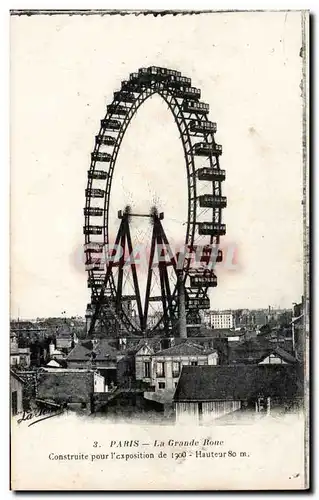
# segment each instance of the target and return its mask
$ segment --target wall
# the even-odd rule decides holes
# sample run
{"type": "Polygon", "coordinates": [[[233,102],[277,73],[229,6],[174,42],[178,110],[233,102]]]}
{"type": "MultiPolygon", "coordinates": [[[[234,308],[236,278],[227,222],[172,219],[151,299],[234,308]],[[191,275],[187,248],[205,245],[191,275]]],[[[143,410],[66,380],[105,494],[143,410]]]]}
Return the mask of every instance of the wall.
{"type": "Polygon", "coordinates": [[[294,320],[292,324],[292,332],[294,343],[294,351],[295,355],[299,362],[299,363],[303,364],[304,362],[304,352],[305,336],[304,321],[304,317],[300,317],[302,318],[296,319],[294,320]]]}
{"type": "Polygon", "coordinates": [[[36,397],[37,385],[37,372],[32,370],[28,370],[30,371],[22,371],[18,374],[23,377],[23,379],[25,382],[23,386],[23,406],[26,411],[30,408],[30,401],[31,401],[36,397]]]}
{"type": "Polygon", "coordinates": [[[59,349],[71,349],[72,345],[72,338],[61,338],[57,337],[56,340],[56,348],[59,349]]]}
{"type": "Polygon", "coordinates": [[[31,357],[30,350],[27,350],[30,352],[26,353],[20,353],[20,362],[21,366],[26,367],[24,368],[29,368],[31,363],[31,357]]]}
{"type": "Polygon", "coordinates": [[[283,359],[278,356],[273,355],[269,355],[263,360],[258,364],[287,364],[283,359]]]}
{"type": "Polygon", "coordinates": [[[233,328],[234,326],[234,319],[233,314],[229,313],[218,313],[214,314],[210,314],[210,325],[215,328],[233,328]]]}
{"type": "Polygon", "coordinates": [[[67,367],[71,369],[76,368],[83,368],[88,369],[92,367],[92,368],[111,369],[117,369],[117,361],[115,360],[105,359],[92,361],[89,359],[87,360],[67,360],[67,367]]]}
{"type": "MultiPolygon", "coordinates": [[[[204,355],[182,356],[173,356],[169,357],[159,356],[154,355],[152,359],[151,368],[151,385],[155,387],[155,391],[170,390],[175,390],[180,376],[173,377],[173,362],[180,362],[180,369],[179,376],[183,366],[191,365],[193,361],[200,365],[214,364],[214,357],[210,357],[210,363],[208,363],[208,355],[204,355]],[[164,371],[165,377],[157,377],[157,362],[164,362],[165,369],[164,371]],[[160,382],[165,384],[165,388],[161,389],[159,386],[160,382]]],[[[217,359],[215,354],[216,363],[217,365],[217,359]]]]}
{"type": "Polygon", "coordinates": [[[133,355],[124,355],[120,356],[117,356],[116,373],[116,385],[123,387],[130,387],[134,383],[135,379],[135,359],[133,355]]]}
{"type": "Polygon", "coordinates": [[[211,421],[233,412],[241,408],[241,401],[214,401],[210,402],[202,402],[202,416],[201,420],[203,424],[210,423],[211,421]]]}
{"type": "Polygon", "coordinates": [[[91,364],[97,367],[95,368],[113,369],[117,369],[117,360],[115,359],[103,359],[101,360],[97,359],[91,364]]]}
{"type": "Polygon", "coordinates": [[[135,374],[136,380],[142,380],[147,383],[151,383],[152,380],[151,377],[145,377],[144,368],[144,363],[149,362],[151,363],[152,359],[152,355],[148,354],[150,355],[137,355],[135,359],[135,374]]]}
{"type": "Polygon", "coordinates": [[[18,351],[12,352],[10,355],[10,365],[12,366],[16,365],[20,365],[26,368],[30,367],[30,349],[28,348],[19,348],[18,351]]]}
{"type": "Polygon", "coordinates": [[[84,403],[89,401],[94,391],[93,378],[93,372],[82,371],[61,371],[53,372],[38,372],[38,376],[37,397],[41,399],[48,399],[60,403],[66,402],[69,403],[84,403]]]}
{"type": "Polygon", "coordinates": [[[219,356],[218,356],[217,352],[216,352],[209,354],[207,357],[207,363],[208,365],[212,365],[216,366],[217,365],[219,360],[219,356]]]}
{"type": "Polygon", "coordinates": [[[184,424],[195,423],[199,423],[199,412],[198,403],[186,402],[180,402],[175,404],[176,422],[180,424],[186,423],[184,424]]]}
{"type": "Polygon", "coordinates": [[[108,388],[109,387],[105,386],[105,381],[104,377],[99,374],[96,371],[94,374],[94,393],[102,393],[107,392],[108,388]]]}
{"type": "Polygon", "coordinates": [[[71,361],[67,360],[67,368],[72,369],[83,368],[87,369],[89,366],[89,361],[80,360],[78,361],[73,360],[71,361]]]}
{"type": "Polygon", "coordinates": [[[15,354],[13,356],[11,353],[10,358],[10,365],[12,366],[19,365],[20,363],[20,356],[15,354]]]}
{"type": "Polygon", "coordinates": [[[54,352],[51,356],[50,355],[51,359],[60,360],[64,360],[66,356],[65,355],[63,352],[59,352],[55,351],[54,352]]]}
{"type": "Polygon", "coordinates": [[[207,424],[212,423],[212,421],[232,412],[239,410],[241,407],[241,401],[211,401],[209,402],[179,402],[175,403],[176,418],[176,422],[180,424],[198,423],[207,424]]]}
{"type": "MultiPolygon", "coordinates": [[[[17,395],[17,411],[18,413],[23,411],[23,384],[15,377],[11,375],[10,378],[10,383],[11,399],[12,397],[12,393],[16,391],[17,395]]],[[[12,404],[11,406],[11,411],[12,409],[12,404]]]]}
{"type": "Polygon", "coordinates": [[[188,356],[158,356],[149,354],[147,355],[136,355],[136,380],[141,380],[146,383],[148,383],[153,387],[155,387],[155,391],[162,391],[167,390],[174,391],[176,387],[183,366],[189,365],[193,362],[197,362],[198,365],[218,365],[218,355],[215,351],[214,353],[188,356]],[[157,362],[164,362],[164,377],[157,377],[157,362]],[[176,362],[180,363],[180,371],[178,376],[173,376],[173,364],[176,362]],[[150,362],[150,377],[145,377],[144,363],[150,362]],[[160,388],[158,384],[165,384],[165,388],[160,388]]]}

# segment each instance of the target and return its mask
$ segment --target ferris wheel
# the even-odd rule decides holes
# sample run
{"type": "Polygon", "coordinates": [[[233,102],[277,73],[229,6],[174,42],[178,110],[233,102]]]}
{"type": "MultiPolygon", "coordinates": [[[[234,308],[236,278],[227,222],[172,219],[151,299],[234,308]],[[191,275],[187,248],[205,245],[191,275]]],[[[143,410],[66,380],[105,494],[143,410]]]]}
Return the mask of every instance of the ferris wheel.
{"type": "Polygon", "coordinates": [[[220,237],[226,234],[226,226],[222,222],[222,212],[228,201],[222,194],[222,183],[225,179],[225,171],[220,169],[220,158],[223,147],[215,142],[216,123],[208,120],[209,105],[201,101],[201,90],[192,86],[191,80],[175,70],[151,66],[130,74],[129,79],[121,82],[121,89],[115,92],[113,102],[109,104],[97,135],[89,169],[84,212],[85,220],[84,224],[86,267],[88,274],[88,286],[91,290],[91,302],[88,307],[90,319],[89,336],[100,327],[114,334],[134,334],[146,336],[158,331],[165,335],[173,334],[184,319],[184,326],[200,324],[200,310],[210,309],[209,289],[218,285],[214,265],[206,265],[222,261],[223,255],[219,247],[220,237]],[[152,205],[148,214],[133,213],[131,206],[117,207],[119,224],[115,240],[111,242],[110,227],[110,204],[118,155],[128,126],[142,104],[156,93],[163,99],[171,112],[178,130],[183,149],[187,182],[185,186],[187,193],[187,219],[185,223],[185,254],[181,257],[173,251],[165,231],[165,215],[152,205]],[[127,262],[126,255],[134,253],[130,227],[134,217],[149,217],[152,231],[144,297],[141,297],[140,280],[134,261],[127,262]],[[158,264],[155,272],[155,255],[165,247],[169,258],[158,264]],[[124,283],[129,273],[131,280],[131,293],[125,293],[124,283]],[[121,246],[122,251],[117,259],[113,256],[121,246]],[[157,273],[158,287],[153,287],[157,273]],[[152,308],[155,303],[157,307],[155,314],[152,308]],[[196,265],[191,265],[196,255],[196,265]],[[108,259],[103,258],[107,251],[108,259]]]}

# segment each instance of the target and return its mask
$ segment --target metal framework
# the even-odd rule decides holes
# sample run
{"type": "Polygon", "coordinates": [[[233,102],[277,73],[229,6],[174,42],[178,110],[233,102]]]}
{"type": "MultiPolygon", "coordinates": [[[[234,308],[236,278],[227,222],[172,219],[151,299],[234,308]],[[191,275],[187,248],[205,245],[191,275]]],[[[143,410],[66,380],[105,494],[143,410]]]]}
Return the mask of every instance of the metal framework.
{"type": "MultiPolygon", "coordinates": [[[[191,86],[191,80],[183,76],[178,71],[156,67],[140,68],[121,84],[121,90],[115,92],[113,102],[107,106],[107,113],[101,121],[100,129],[95,139],[95,145],[91,158],[86,194],[84,231],[88,285],[91,289],[91,301],[92,317],[89,335],[93,333],[97,321],[108,326],[113,323],[115,330],[146,335],[148,306],[151,298],[147,292],[143,310],[140,298],[136,294],[139,324],[133,324],[121,299],[121,270],[119,269],[117,285],[114,279],[114,266],[110,265],[104,272],[98,264],[104,245],[109,245],[109,208],[114,169],[124,135],[133,117],[143,103],[154,94],[159,94],[167,104],[178,128],[183,147],[187,177],[188,211],[186,226],[185,244],[191,251],[195,250],[197,237],[206,238],[208,259],[219,245],[220,238],[227,230],[222,222],[222,211],[227,205],[226,197],[222,196],[221,185],[225,178],[225,171],[220,169],[219,158],[222,153],[222,147],[215,143],[216,123],[208,121],[209,105],[200,101],[201,91],[191,86]],[[200,222],[198,216],[202,212],[209,213],[208,220],[200,222]],[[201,185],[210,186],[209,193],[201,194],[201,185]],[[198,161],[203,159],[207,162],[205,166],[198,167],[198,161]],[[103,202],[103,206],[96,204],[99,197],[103,202]]],[[[217,279],[212,269],[211,272],[190,269],[186,259],[182,278],[184,285],[188,322],[199,323],[199,310],[209,308],[208,288],[217,284],[217,279]]],[[[160,271],[161,281],[161,297],[164,313],[152,330],[161,329],[167,332],[173,328],[178,316],[177,285],[171,291],[167,277],[167,273],[162,267],[160,271]]],[[[124,212],[117,237],[117,243],[130,246],[129,216],[124,212]]],[[[152,241],[168,243],[159,215],[154,216],[152,241]]],[[[133,266],[132,271],[136,293],[138,288],[137,277],[133,266]]],[[[222,260],[222,253],[218,249],[217,262],[222,260]]],[[[147,291],[152,272],[149,266],[147,291]]]]}

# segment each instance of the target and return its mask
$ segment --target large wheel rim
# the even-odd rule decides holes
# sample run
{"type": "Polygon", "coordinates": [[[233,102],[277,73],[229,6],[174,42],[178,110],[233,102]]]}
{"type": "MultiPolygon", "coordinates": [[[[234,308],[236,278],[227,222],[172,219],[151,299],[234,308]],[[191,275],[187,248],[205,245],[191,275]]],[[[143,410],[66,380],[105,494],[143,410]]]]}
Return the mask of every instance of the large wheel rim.
{"type": "MultiPolygon", "coordinates": [[[[196,165],[194,151],[194,145],[199,136],[206,143],[216,146],[214,132],[210,131],[199,134],[191,133],[190,126],[192,121],[201,122],[208,121],[207,114],[202,114],[198,112],[183,109],[184,99],[178,95],[180,89],[172,87],[169,80],[157,81],[151,78],[147,78],[139,72],[135,83],[133,84],[129,81],[122,82],[122,90],[117,92],[103,119],[97,137],[104,137],[107,130],[111,130],[104,124],[113,120],[120,123],[115,139],[110,156],[105,187],[102,233],[102,244],[109,244],[110,240],[109,229],[110,201],[114,173],[119,151],[126,132],[133,118],[143,103],[153,95],[158,94],[166,103],[172,114],[178,129],[182,143],[187,177],[188,204],[185,240],[185,245],[193,247],[195,243],[197,223],[197,186],[196,165]],[[134,101],[129,103],[125,100],[128,92],[134,95],[134,101]],[[125,109],[125,115],[120,115],[118,110],[125,109]]],[[[92,208],[92,197],[89,193],[94,187],[94,173],[99,169],[95,168],[99,162],[97,156],[101,151],[102,145],[96,141],[91,160],[86,195],[85,212],[92,208]]],[[[88,280],[91,284],[92,298],[98,297],[99,291],[95,285],[97,272],[93,270],[88,270],[88,280]]],[[[123,310],[121,321],[124,327],[136,333],[141,331],[130,320],[123,310]]],[[[222,221],[222,207],[212,207],[211,221],[216,224],[221,225],[222,221]]],[[[219,154],[210,154],[208,159],[212,170],[221,172],[219,162],[219,154]]],[[[92,216],[86,213],[84,229],[86,245],[91,243],[89,230],[92,216]]],[[[212,195],[222,197],[221,179],[217,178],[212,181],[212,195]]],[[[207,296],[208,287],[203,286],[202,288],[188,289],[198,296],[207,296]]],[[[109,292],[113,298],[116,293],[116,287],[113,272],[109,282],[109,292]]],[[[220,234],[211,234],[208,243],[218,245],[220,238],[220,234]]],[[[152,331],[158,329],[164,319],[162,318],[152,327],[152,331]]],[[[177,285],[176,283],[172,296],[176,303],[177,285]]],[[[183,276],[184,284],[189,277],[187,268],[183,276]]]]}

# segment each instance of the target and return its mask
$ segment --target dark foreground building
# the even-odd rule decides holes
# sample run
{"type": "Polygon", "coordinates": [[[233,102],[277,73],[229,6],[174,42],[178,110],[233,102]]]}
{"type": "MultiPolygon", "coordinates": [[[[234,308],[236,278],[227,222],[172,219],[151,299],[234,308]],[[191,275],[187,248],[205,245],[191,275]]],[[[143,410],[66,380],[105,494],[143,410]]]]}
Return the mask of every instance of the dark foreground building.
{"type": "Polygon", "coordinates": [[[184,366],[175,392],[174,399],[177,423],[187,422],[202,423],[208,423],[227,414],[237,411],[253,411],[269,413],[276,408],[284,410],[291,409],[300,403],[302,396],[302,383],[298,368],[288,365],[252,365],[222,366],[184,366]]]}

